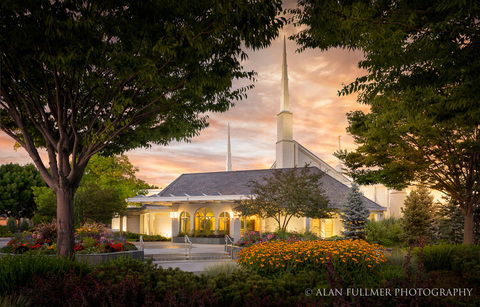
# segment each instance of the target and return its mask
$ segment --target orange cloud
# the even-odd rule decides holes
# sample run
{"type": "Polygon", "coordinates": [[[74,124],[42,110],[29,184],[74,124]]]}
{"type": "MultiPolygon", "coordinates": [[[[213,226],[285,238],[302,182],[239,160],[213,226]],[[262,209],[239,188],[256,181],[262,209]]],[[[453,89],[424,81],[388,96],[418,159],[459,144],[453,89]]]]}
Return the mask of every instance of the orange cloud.
{"type": "MultiPolygon", "coordinates": [[[[279,111],[280,97],[281,64],[283,41],[283,33],[269,48],[254,52],[249,51],[249,60],[244,63],[245,70],[254,70],[258,73],[256,87],[247,93],[248,98],[237,102],[228,112],[208,114],[210,126],[201,132],[200,136],[193,138],[190,143],[173,142],[168,146],[154,146],[149,149],[138,149],[126,153],[133,165],[139,168],[137,176],[151,184],[164,187],[183,173],[225,171],[227,144],[227,123],[231,125],[232,160],[234,170],[269,168],[275,160],[276,126],[276,116],[279,111]]],[[[295,52],[298,46],[287,40],[290,103],[294,118],[294,138],[300,143],[331,165],[336,165],[336,159],[331,155],[338,148],[338,135],[342,135],[342,148],[351,149],[355,148],[352,138],[346,135],[345,130],[347,126],[346,112],[359,109],[367,112],[369,107],[357,104],[356,97],[340,97],[336,94],[343,84],[347,84],[363,73],[357,67],[357,63],[361,58],[361,54],[340,50],[322,52],[318,50],[307,50],[302,53],[295,52]]],[[[13,150],[13,143],[5,134],[0,133],[0,163],[16,162],[28,164],[31,160],[23,149],[13,150]]],[[[293,31],[290,26],[284,30],[288,37],[293,31]]],[[[242,81],[233,84],[238,87],[249,83],[242,81]]]]}

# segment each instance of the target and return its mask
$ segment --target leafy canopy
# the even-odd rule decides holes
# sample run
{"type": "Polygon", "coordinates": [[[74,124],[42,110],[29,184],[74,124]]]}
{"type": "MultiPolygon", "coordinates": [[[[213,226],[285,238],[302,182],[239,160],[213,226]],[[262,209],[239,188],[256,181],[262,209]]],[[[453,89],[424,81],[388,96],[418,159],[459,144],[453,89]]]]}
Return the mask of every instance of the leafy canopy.
{"type": "Polygon", "coordinates": [[[337,156],[344,159],[352,177],[361,184],[379,182],[391,187],[402,188],[410,184],[420,184],[444,192],[459,202],[465,217],[464,243],[473,242],[473,213],[480,202],[480,140],[478,130],[480,123],[479,86],[480,44],[480,4],[476,1],[435,0],[423,1],[326,1],[299,0],[300,7],[295,11],[296,23],[307,27],[294,37],[304,48],[316,48],[324,49],[339,47],[362,51],[365,59],[359,62],[359,67],[367,70],[365,74],[343,88],[341,94],[360,93],[359,101],[371,106],[371,113],[354,112],[348,113],[349,125],[348,132],[354,136],[355,141],[359,146],[355,152],[340,152],[337,156]]]}
{"type": "Polygon", "coordinates": [[[95,153],[118,154],[131,149],[158,144],[165,145],[174,140],[188,140],[207,126],[207,112],[223,112],[229,109],[235,101],[246,97],[246,92],[252,85],[237,88],[233,87],[232,80],[245,79],[250,82],[254,80],[254,72],[244,71],[240,62],[248,57],[242,47],[256,49],[268,46],[285,21],[277,16],[281,9],[281,0],[250,1],[246,0],[159,1],[105,0],[5,0],[0,2],[0,53],[2,72],[2,82],[0,90],[0,129],[12,138],[27,151],[47,184],[57,196],[58,255],[69,256],[74,252],[73,199],[89,160],[95,153]],[[44,160],[37,148],[45,148],[47,156],[44,160]]]}
{"type": "Polygon", "coordinates": [[[299,7],[293,11],[296,25],[305,28],[293,37],[300,44],[302,50],[306,48],[319,48],[323,50],[337,47],[362,51],[365,59],[359,62],[359,67],[365,69],[367,73],[344,87],[341,93],[362,92],[358,100],[368,105],[377,94],[414,91],[418,88],[437,92],[447,100],[446,107],[452,113],[466,113],[473,112],[477,119],[480,109],[478,99],[480,92],[478,71],[480,67],[479,29],[480,5],[479,1],[445,0],[423,0],[413,1],[399,0],[365,1],[298,0],[299,7]]]}
{"type": "Polygon", "coordinates": [[[264,219],[271,218],[277,221],[279,232],[285,232],[292,217],[330,218],[333,210],[328,206],[329,202],[325,195],[321,185],[322,172],[315,168],[306,167],[299,169],[295,168],[289,169],[282,169],[274,171],[272,176],[266,177],[259,181],[253,181],[249,184],[252,189],[252,194],[249,199],[241,201],[233,210],[239,212],[245,215],[256,215],[264,219]]]}
{"type": "Polygon", "coordinates": [[[32,217],[36,209],[36,205],[34,201],[33,192],[33,188],[42,187],[45,185],[38,171],[33,164],[29,164],[22,166],[18,164],[10,163],[1,165],[0,166],[0,215],[4,215],[19,220],[22,218],[28,218],[32,217]]]}

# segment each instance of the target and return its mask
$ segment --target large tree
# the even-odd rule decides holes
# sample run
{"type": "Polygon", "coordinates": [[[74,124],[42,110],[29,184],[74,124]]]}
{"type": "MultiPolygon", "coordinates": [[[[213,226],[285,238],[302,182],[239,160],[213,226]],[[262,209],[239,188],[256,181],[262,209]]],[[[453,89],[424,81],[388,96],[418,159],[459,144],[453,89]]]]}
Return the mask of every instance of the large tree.
{"type": "Polygon", "coordinates": [[[39,172],[32,163],[22,166],[18,164],[9,163],[0,166],[0,215],[6,216],[16,219],[18,228],[20,228],[20,218],[31,218],[36,210],[33,193],[33,188],[45,186],[45,184],[39,172]]]}
{"type": "Polygon", "coordinates": [[[324,194],[321,184],[322,172],[315,168],[303,167],[305,168],[280,169],[275,171],[272,176],[266,177],[259,181],[253,181],[249,184],[252,189],[251,197],[238,203],[233,210],[243,214],[256,215],[264,219],[271,218],[277,222],[279,232],[285,232],[292,217],[329,218],[331,217],[333,210],[329,205],[329,201],[324,194]]]}
{"type": "Polygon", "coordinates": [[[15,140],[31,157],[48,186],[55,192],[57,200],[58,255],[71,256],[74,251],[73,197],[80,183],[89,159],[96,153],[113,154],[153,144],[167,145],[171,140],[187,140],[207,126],[206,112],[224,112],[238,99],[245,97],[245,92],[251,85],[239,88],[232,87],[232,79],[253,79],[255,73],[243,71],[240,61],[247,57],[242,48],[261,48],[267,46],[277,34],[284,21],[276,15],[281,9],[281,0],[252,1],[242,0],[169,1],[93,0],[5,0],[0,2],[0,49],[2,76],[0,107],[0,129],[15,140]],[[46,157],[40,154],[38,148],[46,148],[46,157]]]}
{"type": "Polygon", "coordinates": [[[473,212],[480,202],[480,159],[480,141],[478,130],[480,123],[479,85],[480,53],[480,4],[475,1],[432,0],[428,1],[327,1],[299,0],[300,7],[296,11],[297,23],[306,27],[294,38],[305,48],[319,48],[324,50],[333,47],[340,47],[363,52],[365,59],[359,62],[359,66],[366,70],[366,74],[346,85],[340,93],[345,94],[360,92],[359,101],[371,106],[371,113],[351,112],[348,116],[350,123],[348,130],[354,137],[359,147],[354,153],[343,152],[338,155],[344,158],[352,176],[361,184],[379,182],[399,189],[409,184],[420,184],[444,192],[459,202],[465,217],[464,243],[472,243],[473,227],[473,212]]]}

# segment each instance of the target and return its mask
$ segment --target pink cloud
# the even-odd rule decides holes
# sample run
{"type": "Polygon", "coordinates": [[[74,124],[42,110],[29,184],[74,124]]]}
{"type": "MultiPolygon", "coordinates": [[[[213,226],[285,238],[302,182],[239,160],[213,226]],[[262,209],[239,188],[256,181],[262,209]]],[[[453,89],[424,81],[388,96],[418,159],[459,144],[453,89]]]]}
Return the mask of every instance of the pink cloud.
{"type": "MultiPolygon", "coordinates": [[[[248,99],[236,102],[234,107],[225,113],[208,114],[210,126],[201,132],[200,136],[193,138],[190,143],[172,142],[168,147],[154,146],[149,149],[138,149],[126,153],[133,164],[139,168],[137,176],[151,184],[164,187],[183,173],[225,171],[227,132],[227,123],[231,125],[232,160],[234,170],[269,168],[275,160],[276,124],[276,116],[279,111],[280,97],[281,64],[283,41],[283,33],[269,48],[254,52],[249,51],[249,60],[244,63],[245,70],[254,70],[258,73],[256,87],[247,93],[248,99]]],[[[368,112],[368,107],[359,104],[355,101],[356,97],[340,97],[336,94],[343,84],[347,84],[363,73],[357,67],[357,63],[361,58],[361,54],[340,50],[322,52],[318,50],[307,50],[302,53],[295,52],[298,46],[287,40],[289,80],[291,110],[294,115],[294,138],[303,145],[328,163],[334,166],[337,160],[331,155],[338,147],[338,135],[342,135],[342,147],[350,150],[355,148],[352,138],[346,135],[347,120],[345,114],[350,111],[360,109],[368,112]]],[[[0,163],[16,162],[28,164],[31,160],[23,149],[13,150],[13,142],[4,134],[0,132],[0,163]]],[[[285,31],[288,37],[293,31],[290,26],[285,31]]],[[[243,86],[247,82],[237,82],[235,86],[243,86]]]]}

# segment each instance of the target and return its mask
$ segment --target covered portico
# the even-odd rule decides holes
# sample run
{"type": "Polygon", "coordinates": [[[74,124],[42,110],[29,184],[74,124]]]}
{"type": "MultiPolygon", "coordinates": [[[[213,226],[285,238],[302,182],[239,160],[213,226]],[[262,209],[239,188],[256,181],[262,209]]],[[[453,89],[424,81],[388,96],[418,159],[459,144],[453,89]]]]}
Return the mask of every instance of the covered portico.
{"type": "Polygon", "coordinates": [[[202,233],[207,234],[228,235],[236,240],[240,239],[241,233],[241,227],[240,216],[233,212],[234,202],[247,197],[243,195],[215,195],[193,196],[162,196],[158,194],[149,197],[141,196],[130,198],[128,202],[142,203],[141,207],[130,207],[128,210],[128,230],[135,232],[149,234],[159,234],[168,237],[174,237],[180,234],[202,233]],[[136,215],[139,227],[131,227],[136,224],[133,220],[136,215]]]}

